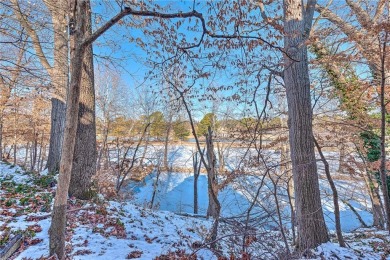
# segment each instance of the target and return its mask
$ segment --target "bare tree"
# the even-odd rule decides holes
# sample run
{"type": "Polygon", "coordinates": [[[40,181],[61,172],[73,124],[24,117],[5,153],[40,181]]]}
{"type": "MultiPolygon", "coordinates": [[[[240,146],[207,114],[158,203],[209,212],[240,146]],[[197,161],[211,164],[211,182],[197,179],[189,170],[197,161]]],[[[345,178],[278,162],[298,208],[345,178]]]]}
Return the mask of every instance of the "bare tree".
{"type": "Polygon", "coordinates": [[[44,1],[52,17],[54,36],[54,44],[53,49],[54,63],[51,65],[45,53],[38,34],[36,30],[29,20],[27,15],[23,11],[18,0],[12,0],[14,14],[33,42],[33,48],[42,65],[50,76],[53,87],[52,111],[51,118],[52,122],[48,161],[47,166],[50,172],[58,170],[60,160],[63,134],[63,131],[65,123],[65,103],[68,78],[68,34],[67,36],[66,5],[67,1],[63,0],[58,1],[50,0],[46,0],[44,1]]]}
{"type": "Polygon", "coordinates": [[[87,9],[87,2],[84,0],[75,2],[70,18],[74,23],[75,27],[71,34],[74,45],[74,50],[72,51],[71,64],[70,83],[66,111],[66,122],[63,142],[68,145],[63,146],[60,164],[60,172],[56,196],[54,201],[53,214],[50,230],[50,255],[57,254],[57,258],[64,259],[65,255],[64,251],[65,243],[66,212],[67,198],[72,169],[73,156],[76,140],[77,127],[79,110],[80,90],[81,86],[83,61],[86,48],[90,46],[96,39],[127,15],[133,15],[155,17],[170,19],[173,18],[185,18],[192,17],[203,18],[199,13],[194,10],[186,13],[181,12],[164,14],[154,11],[140,11],[127,7],[123,9],[116,15],[89,36],[85,38],[86,32],[86,22],[85,13],[87,9]]]}
{"type": "Polygon", "coordinates": [[[11,92],[15,89],[22,71],[22,69],[25,65],[23,61],[24,54],[25,50],[25,41],[21,38],[22,42],[17,55],[17,60],[15,63],[15,69],[7,68],[12,73],[8,77],[0,76],[0,162],[3,158],[3,123],[5,110],[7,106],[11,96],[11,92]]]}
{"type": "Polygon", "coordinates": [[[309,140],[313,137],[312,122],[312,116],[309,73],[306,41],[309,36],[312,24],[313,15],[316,2],[315,0],[309,0],[305,6],[302,1],[296,0],[291,1],[284,1],[284,46],[286,53],[284,56],[284,69],[283,76],[286,89],[288,108],[288,116],[289,138],[295,194],[296,216],[298,235],[296,247],[302,251],[316,246],[329,240],[325,223],[321,202],[316,161],[313,142],[309,140]]]}

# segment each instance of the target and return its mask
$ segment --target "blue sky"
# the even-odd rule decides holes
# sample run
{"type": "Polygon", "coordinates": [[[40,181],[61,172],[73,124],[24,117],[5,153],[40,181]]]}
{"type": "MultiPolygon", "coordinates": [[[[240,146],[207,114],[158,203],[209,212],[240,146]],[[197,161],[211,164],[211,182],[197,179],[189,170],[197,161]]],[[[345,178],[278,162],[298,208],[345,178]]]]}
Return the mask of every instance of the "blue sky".
{"type": "MultiPolygon", "coordinates": [[[[150,69],[150,66],[145,65],[146,61],[151,59],[157,61],[155,57],[146,53],[149,48],[143,49],[136,42],[128,40],[131,37],[141,39],[146,42],[153,42],[153,36],[148,36],[143,33],[141,29],[130,28],[123,25],[116,25],[94,43],[94,51],[98,58],[98,62],[105,61],[100,56],[109,56],[119,63],[122,68],[122,77],[131,89],[141,84],[154,86],[157,84],[156,80],[150,80],[144,81],[145,75],[150,69]]],[[[248,88],[253,88],[253,84],[258,83],[252,74],[248,79],[252,77],[251,81],[238,86],[235,78],[230,74],[237,74],[247,69],[238,67],[236,62],[233,64],[227,64],[226,69],[215,70],[210,68],[208,62],[203,60],[203,68],[212,73],[208,79],[198,80],[195,87],[205,94],[205,88],[210,86],[217,87],[225,86],[225,90],[218,93],[218,96],[232,96],[239,88],[243,91],[248,88]],[[234,86],[234,88],[227,88],[227,86],[234,86]],[[247,85],[252,83],[252,86],[247,85]]],[[[166,7],[166,12],[188,11],[192,9],[193,1],[155,1],[160,5],[166,7]]],[[[196,19],[192,19],[190,23],[188,19],[180,19],[184,22],[177,31],[185,35],[186,41],[195,43],[194,38],[200,39],[201,33],[187,30],[187,27],[195,27],[196,23],[196,19]]],[[[102,5],[100,1],[93,1],[93,11],[104,20],[112,16],[118,9],[114,11],[102,5]]],[[[245,62],[246,55],[253,55],[253,53],[245,54],[245,47],[237,50],[229,50],[229,57],[226,62],[230,59],[236,59],[234,56],[240,57],[241,62],[245,62]]],[[[206,20],[209,18],[205,6],[206,1],[197,1],[196,8],[197,11],[204,13],[206,20]]],[[[211,110],[212,102],[194,102],[195,108],[205,110],[202,114],[208,112],[204,108],[206,105],[211,110]]],[[[236,106],[237,109],[244,109],[244,104],[221,102],[227,106],[236,106]]],[[[215,51],[214,47],[205,48],[201,47],[200,52],[205,56],[210,51],[215,51]]],[[[258,92],[260,100],[266,81],[264,81],[258,92]]],[[[275,55],[275,51],[270,50],[269,57],[275,55]]],[[[194,68],[187,62],[187,70],[194,68]]],[[[252,98],[250,93],[246,93],[247,97],[252,98]]],[[[125,21],[133,19],[132,17],[127,17],[125,21]]],[[[156,28],[160,25],[155,24],[156,28]]],[[[158,51],[162,52],[161,47],[158,51]]]]}
{"type": "MultiPolygon", "coordinates": [[[[99,57],[96,61],[103,62],[102,56],[112,57],[119,68],[123,79],[131,90],[139,85],[157,87],[161,84],[158,78],[145,80],[145,76],[151,69],[150,64],[145,64],[149,61],[160,61],[157,57],[146,52],[153,49],[150,45],[157,36],[145,35],[142,27],[138,28],[123,25],[116,25],[94,43],[94,52],[99,57]],[[134,39],[139,39],[146,43],[146,48],[141,48],[134,39]]],[[[206,87],[234,86],[226,90],[218,92],[218,96],[230,96],[237,92],[243,96],[245,95],[245,90],[250,90],[246,95],[250,99],[257,81],[256,76],[258,67],[263,63],[271,64],[278,63],[281,57],[280,51],[271,48],[257,47],[254,52],[249,52],[247,44],[241,48],[226,50],[230,53],[224,56],[223,64],[227,64],[226,69],[210,69],[208,61],[193,59],[196,64],[206,71],[211,72],[211,76],[207,79],[198,80],[194,86],[202,93],[206,93],[206,87]],[[237,66],[237,56],[242,61],[243,67],[237,66]],[[245,65],[246,60],[255,60],[254,64],[245,65]],[[249,71],[248,76],[242,76],[249,71]],[[241,73],[241,77],[235,76],[241,73]]],[[[118,12],[119,8],[112,1],[110,6],[104,5],[101,0],[92,1],[95,18],[101,18],[104,22],[118,12]]],[[[197,19],[176,19],[170,22],[173,24],[179,20],[184,22],[176,31],[184,36],[187,42],[196,42],[194,38],[199,39],[200,33],[186,27],[195,27],[197,19]]],[[[192,10],[193,1],[154,1],[165,9],[161,12],[169,13],[181,11],[185,12],[192,10]]],[[[205,1],[196,1],[196,10],[203,13],[207,22],[217,15],[209,11],[205,1]]],[[[210,110],[213,103],[194,101],[195,113],[200,111],[199,116],[208,112],[206,106],[210,110]]],[[[261,77],[261,85],[258,91],[259,106],[262,107],[265,94],[266,79],[261,77]]],[[[282,46],[282,40],[273,38],[269,33],[269,28],[263,28],[260,35],[270,41],[274,40],[276,46],[282,46]]],[[[246,105],[235,102],[221,102],[226,105],[224,109],[243,110],[246,105]]],[[[215,43],[210,46],[197,49],[204,55],[216,49],[215,43]]],[[[281,14],[281,10],[272,5],[267,10],[271,15],[281,14]]],[[[194,69],[190,62],[182,62],[187,67],[187,71],[194,69]]],[[[258,10],[253,10],[253,15],[261,21],[258,10]]],[[[126,17],[125,21],[136,21],[134,17],[126,17]]],[[[156,48],[161,54],[163,51],[163,44],[156,48]]],[[[156,23],[152,25],[155,30],[160,29],[159,24],[156,23]]],[[[233,27],[228,27],[224,33],[231,33],[233,27]]],[[[278,104],[275,99],[271,97],[274,106],[278,104]]],[[[138,25],[144,18],[138,18],[138,25]]],[[[156,70],[154,75],[162,72],[156,70]]],[[[336,7],[341,4],[333,3],[336,7]]],[[[213,5],[219,2],[214,0],[213,5]]],[[[250,35],[256,34],[251,31],[250,35]]],[[[244,26],[242,28],[251,29],[244,26]]],[[[322,20],[319,25],[323,24],[322,20]]]]}

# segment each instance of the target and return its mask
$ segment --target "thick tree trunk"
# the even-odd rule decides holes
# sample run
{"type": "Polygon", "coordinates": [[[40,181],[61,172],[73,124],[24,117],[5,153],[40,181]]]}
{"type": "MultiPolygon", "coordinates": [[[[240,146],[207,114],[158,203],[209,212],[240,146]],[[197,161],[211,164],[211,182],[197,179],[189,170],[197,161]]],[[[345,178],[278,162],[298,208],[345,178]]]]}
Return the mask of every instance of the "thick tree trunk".
{"type": "Polygon", "coordinates": [[[293,174],[296,205],[296,219],[298,235],[297,242],[297,248],[301,251],[318,246],[320,244],[329,241],[327,230],[324,219],[320,195],[317,169],[314,149],[312,125],[312,114],[310,90],[310,83],[308,66],[307,49],[305,42],[311,26],[306,26],[311,23],[312,16],[307,11],[303,12],[302,0],[284,0],[284,27],[285,31],[284,42],[286,54],[284,56],[284,80],[286,89],[288,108],[288,116],[289,138],[293,174]]]}
{"type": "Polygon", "coordinates": [[[59,170],[59,166],[64,132],[66,112],[66,107],[65,102],[67,93],[69,68],[68,61],[68,32],[66,14],[66,5],[67,1],[63,0],[60,0],[50,3],[55,5],[48,8],[52,11],[52,19],[54,30],[54,65],[52,70],[48,71],[51,77],[52,83],[55,91],[55,95],[52,99],[51,124],[48,161],[46,166],[51,173],[59,170]]]}
{"type": "Polygon", "coordinates": [[[63,133],[65,122],[65,116],[66,106],[64,101],[56,98],[52,98],[51,103],[52,104],[51,109],[51,126],[49,146],[49,153],[48,157],[47,166],[49,172],[55,172],[59,170],[59,166],[61,155],[62,142],[63,138],[63,133]]]}
{"type": "Polygon", "coordinates": [[[85,33],[85,23],[86,1],[78,1],[76,8],[77,12],[75,18],[76,30],[73,32],[75,45],[71,61],[72,66],[71,75],[71,82],[69,90],[66,113],[66,122],[64,134],[64,143],[67,144],[62,147],[62,151],[60,165],[60,172],[54,204],[52,216],[52,220],[49,232],[50,236],[50,243],[49,247],[50,251],[50,255],[56,254],[59,259],[65,259],[65,252],[66,212],[69,185],[71,176],[74,149],[75,147],[78,117],[80,89],[82,69],[84,52],[85,52],[85,44],[81,43],[85,33]]]}
{"type": "MultiPolygon", "coordinates": [[[[92,44],[86,48],[84,56],[82,72],[82,77],[80,89],[80,99],[77,131],[72,170],[72,173],[69,190],[69,195],[74,196],[79,199],[89,199],[91,196],[91,178],[96,172],[96,133],[95,110],[94,70],[93,63],[93,51],[92,44]]],[[[92,32],[90,2],[86,0],[87,6],[85,15],[86,17],[86,32],[85,36],[88,37],[92,32]]]]}

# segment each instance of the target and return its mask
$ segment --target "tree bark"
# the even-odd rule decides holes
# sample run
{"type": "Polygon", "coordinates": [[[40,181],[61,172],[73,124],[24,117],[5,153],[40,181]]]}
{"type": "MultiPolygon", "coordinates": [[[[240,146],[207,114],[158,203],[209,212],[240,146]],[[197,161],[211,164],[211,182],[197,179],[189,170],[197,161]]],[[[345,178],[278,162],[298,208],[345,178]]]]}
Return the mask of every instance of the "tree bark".
{"type": "Polygon", "coordinates": [[[221,142],[217,142],[217,148],[218,158],[219,168],[219,172],[222,173],[225,171],[225,167],[224,152],[225,148],[223,143],[221,142]]]}
{"type": "Polygon", "coordinates": [[[381,119],[381,134],[380,138],[381,142],[380,144],[381,150],[380,170],[381,186],[383,197],[386,215],[386,227],[390,234],[390,199],[389,195],[387,179],[386,158],[386,118],[387,110],[386,112],[385,90],[386,82],[390,80],[390,79],[386,79],[386,73],[385,69],[386,65],[386,50],[388,35],[387,31],[385,34],[385,39],[383,43],[382,53],[381,58],[381,67],[380,72],[381,70],[380,92],[380,97],[381,119]]]}
{"type": "Polygon", "coordinates": [[[147,134],[146,132],[145,144],[143,148],[144,148],[143,153],[140,159],[140,166],[143,167],[144,165],[144,160],[146,157],[147,150],[149,145],[150,137],[150,130],[148,130],[147,134]]]}
{"type": "Polygon", "coordinates": [[[289,149],[288,145],[284,144],[282,144],[281,151],[281,173],[283,173],[287,174],[288,178],[287,183],[287,192],[291,214],[290,216],[291,220],[291,228],[292,232],[293,244],[297,243],[296,242],[296,233],[295,229],[296,229],[295,211],[295,206],[294,187],[293,178],[291,169],[289,153],[289,149]]]}
{"type": "Polygon", "coordinates": [[[318,246],[320,244],[329,241],[329,239],[322,210],[316,162],[314,150],[312,124],[312,115],[309,72],[308,67],[307,48],[305,44],[311,27],[313,1],[309,1],[307,5],[307,11],[300,0],[284,0],[284,28],[285,32],[284,41],[284,47],[286,52],[284,56],[284,80],[286,89],[288,108],[288,115],[289,137],[290,148],[296,205],[296,219],[298,235],[297,242],[297,249],[301,251],[318,246]]]}
{"type": "MultiPolygon", "coordinates": [[[[85,51],[82,70],[82,78],[80,88],[80,96],[79,105],[78,122],[75,147],[73,160],[72,173],[69,190],[69,195],[81,199],[89,199],[91,196],[91,178],[96,172],[96,159],[97,155],[96,140],[95,102],[94,76],[93,55],[92,43],[90,44],[85,51]]],[[[87,6],[85,14],[86,18],[86,37],[92,34],[91,13],[90,1],[89,0],[85,2],[87,6]]]]}
{"type": "Polygon", "coordinates": [[[0,116],[0,163],[3,159],[2,147],[3,131],[3,117],[1,113],[0,116]]]}
{"type": "Polygon", "coordinates": [[[368,193],[370,195],[371,205],[372,203],[373,222],[373,226],[383,230],[384,227],[384,217],[381,203],[378,191],[379,189],[379,185],[376,181],[375,179],[371,178],[370,174],[368,170],[366,170],[366,171],[363,175],[368,193]]]}
{"type": "Polygon", "coordinates": [[[50,236],[50,243],[49,247],[50,251],[50,255],[56,254],[59,259],[65,259],[65,242],[66,220],[66,211],[68,192],[72,169],[73,155],[75,146],[78,118],[79,102],[81,78],[84,52],[85,52],[85,44],[82,40],[85,34],[85,19],[86,1],[78,1],[76,4],[76,13],[73,18],[75,22],[76,26],[75,30],[72,34],[74,38],[75,45],[71,61],[72,66],[71,73],[71,81],[68,98],[66,112],[66,121],[64,135],[64,142],[66,145],[62,146],[62,151],[60,165],[60,171],[57,189],[52,215],[52,220],[49,232],[50,236]]]}
{"type": "Polygon", "coordinates": [[[194,179],[194,214],[198,214],[198,181],[200,173],[201,163],[201,162],[198,157],[198,152],[195,152],[193,156],[193,161],[194,179]]]}
{"type": "Polygon", "coordinates": [[[313,138],[319,154],[324,165],[326,177],[332,190],[334,209],[335,220],[336,228],[336,232],[340,247],[344,247],[346,246],[342,233],[340,218],[340,212],[338,199],[339,199],[337,190],[336,185],[335,185],[331,176],[329,168],[329,164],[326,159],[323,153],[321,148],[315,138],[313,138]]]}
{"type": "MultiPolygon", "coordinates": [[[[36,164],[37,160],[38,148],[38,135],[39,134],[35,133],[33,134],[34,137],[32,138],[34,138],[32,142],[31,156],[31,164],[30,162],[31,167],[31,171],[34,171],[35,169],[36,164]]],[[[14,146],[15,152],[16,150],[16,144],[15,142],[14,146]]],[[[35,132],[35,130],[33,131],[35,132]]]]}
{"type": "Polygon", "coordinates": [[[23,164],[26,168],[27,166],[28,157],[29,147],[29,142],[27,142],[26,146],[26,150],[24,160],[24,164],[23,164]]]}
{"type": "Polygon", "coordinates": [[[54,65],[52,69],[47,68],[48,72],[51,77],[52,82],[55,92],[54,96],[52,100],[51,125],[49,147],[49,152],[47,166],[49,172],[54,172],[59,170],[59,166],[61,154],[65,123],[66,111],[66,107],[65,102],[67,93],[69,68],[68,61],[68,43],[66,11],[66,0],[60,0],[58,1],[52,1],[46,4],[51,12],[54,31],[54,65]]]}
{"type": "Polygon", "coordinates": [[[49,145],[49,153],[48,157],[47,166],[49,172],[55,172],[59,170],[59,165],[60,161],[62,144],[63,136],[63,131],[65,124],[65,117],[66,105],[64,101],[56,98],[52,98],[51,101],[52,106],[51,107],[51,125],[49,145]]]}
{"type": "Polygon", "coordinates": [[[207,212],[207,217],[211,216],[215,219],[219,218],[221,206],[218,200],[218,188],[216,172],[216,160],[214,152],[214,147],[211,128],[209,126],[208,131],[206,136],[206,140],[207,150],[206,152],[208,164],[207,172],[208,176],[208,188],[209,200],[207,212]]]}
{"type": "Polygon", "coordinates": [[[169,170],[168,154],[169,138],[172,127],[172,123],[173,113],[171,108],[169,111],[167,126],[165,139],[164,146],[164,168],[167,170],[169,170]]]}

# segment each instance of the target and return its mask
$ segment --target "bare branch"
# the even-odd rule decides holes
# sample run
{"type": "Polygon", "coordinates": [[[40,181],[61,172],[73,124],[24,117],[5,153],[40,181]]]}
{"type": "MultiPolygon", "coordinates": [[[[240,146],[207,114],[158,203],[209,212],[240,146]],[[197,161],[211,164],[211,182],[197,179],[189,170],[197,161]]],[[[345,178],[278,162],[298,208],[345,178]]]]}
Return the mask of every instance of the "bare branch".
{"type": "Polygon", "coordinates": [[[385,3],[388,1],[386,0],[380,0],[377,6],[377,8],[375,14],[373,18],[373,22],[376,23],[378,20],[380,16],[383,12],[384,11],[385,3]]]}
{"type": "Polygon", "coordinates": [[[368,13],[358,4],[352,0],[346,0],[346,2],[353,12],[357,18],[357,19],[362,27],[369,31],[372,26],[372,22],[370,17],[368,13]]]}
{"type": "Polygon", "coordinates": [[[11,0],[14,5],[15,5],[14,12],[18,20],[21,24],[26,30],[28,34],[31,38],[33,42],[34,49],[42,64],[45,68],[49,74],[51,74],[52,68],[47,59],[42,49],[39,38],[36,32],[28,21],[26,16],[22,13],[18,0],[11,0]]]}
{"type": "Polygon", "coordinates": [[[333,23],[341,29],[344,34],[357,43],[360,47],[364,46],[364,42],[363,41],[366,37],[357,29],[353,26],[328,9],[323,7],[319,5],[316,5],[316,11],[320,13],[323,17],[333,23]]]}
{"type": "Polygon", "coordinates": [[[282,47],[277,46],[259,36],[241,35],[236,32],[232,34],[216,34],[212,32],[207,29],[206,22],[202,14],[194,10],[189,12],[167,13],[162,13],[154,11],[142,11],[134,10],[129,7],[125,7],[122,11],[112,18],[105,24],[94,32],[90,37],[84,39],[83,44],[87,45],[93,42],[101,35],[109,29],[124,17],[128,15],[140,16],[145,17],[154,17],[167,19],[178,18],[188,18],[193,17],[197,18],[201,21],[202,27],[202,35],[198,43],[188,46],[179,48],[183,50],[192,48],[199,47],[203,41],[205,34],[213,38],[236,39],[255,39],[260,41],[264,43],[273,48],[277,49],[287,55],[282,47]]]}

